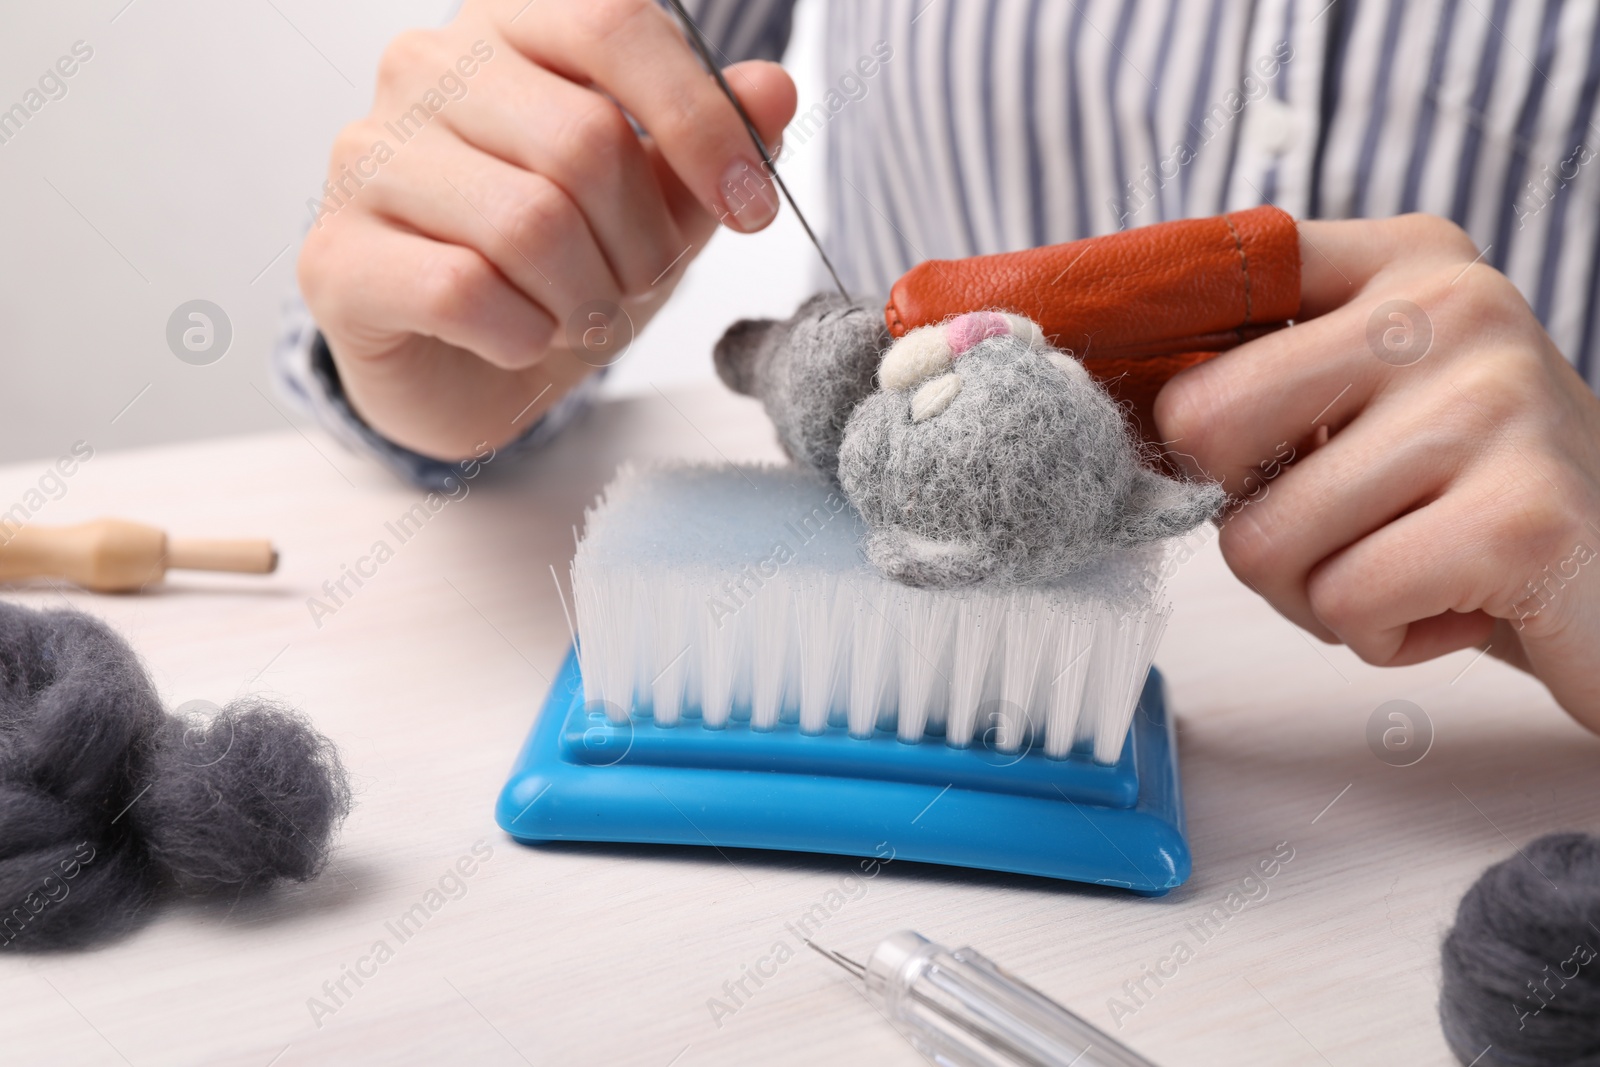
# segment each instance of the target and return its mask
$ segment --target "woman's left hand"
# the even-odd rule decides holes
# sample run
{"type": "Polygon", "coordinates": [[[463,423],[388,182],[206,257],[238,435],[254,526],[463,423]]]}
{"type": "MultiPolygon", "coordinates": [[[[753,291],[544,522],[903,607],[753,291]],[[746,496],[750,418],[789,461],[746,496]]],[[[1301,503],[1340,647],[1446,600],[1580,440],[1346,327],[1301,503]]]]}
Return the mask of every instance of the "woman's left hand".
{"type": "Polygon", "coordinates": [[[1540,678],[1564,708],[1591,730],[1600,728],[1600,401],[1563,357],[1511,281],[1489,266],[1463,230],[1440,218],[1411,214],[1389,220],[1301,221],[1302,307],[1298,324],[1235,349],[1171,379],[1158,398],[1154,415],[1166,449],[1191,473],[1216,479],[1241,500],[1221,522],[1220,547],[1231,569],[1289,619],[1327,642],[1343,643],[1373,665],[1405,665],[1476,645],[1540,678]]]}

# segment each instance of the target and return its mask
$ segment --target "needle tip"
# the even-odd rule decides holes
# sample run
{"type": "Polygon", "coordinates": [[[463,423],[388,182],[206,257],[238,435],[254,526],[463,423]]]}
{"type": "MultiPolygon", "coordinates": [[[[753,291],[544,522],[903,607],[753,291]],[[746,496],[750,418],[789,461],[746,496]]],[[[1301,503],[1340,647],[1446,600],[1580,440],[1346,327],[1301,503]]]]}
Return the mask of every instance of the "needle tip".
{"type": "Polygon", "coordinates": [[[816,952],[857,978],[862,977],[865,969],[837,953],[823,948],[808,939],[802,938],[803,943],[816,952]]]}

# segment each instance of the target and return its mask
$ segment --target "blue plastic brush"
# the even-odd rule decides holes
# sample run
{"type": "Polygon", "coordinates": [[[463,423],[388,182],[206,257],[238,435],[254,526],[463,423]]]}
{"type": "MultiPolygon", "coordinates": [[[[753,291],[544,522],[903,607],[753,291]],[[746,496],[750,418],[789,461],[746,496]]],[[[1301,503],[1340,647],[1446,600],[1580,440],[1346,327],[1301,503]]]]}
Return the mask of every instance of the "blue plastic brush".
{"type": "Polygon", "coordinates": [[[788,467],[670,467],[622,471],[590,514],[571,571],[576,639],[497,805],[498,823],[522,842],[577,840],[764,848],[906,859],[1099,883],[1158,895],[1184,882],[1190,869],[1173,735],[1152,657],[1169,612],[1162,596],[1163,549],[1129,551],[1049,586],[951,591],[912,589],[881,578],[861,557],[862,525],[841,495],[788,467]]]}

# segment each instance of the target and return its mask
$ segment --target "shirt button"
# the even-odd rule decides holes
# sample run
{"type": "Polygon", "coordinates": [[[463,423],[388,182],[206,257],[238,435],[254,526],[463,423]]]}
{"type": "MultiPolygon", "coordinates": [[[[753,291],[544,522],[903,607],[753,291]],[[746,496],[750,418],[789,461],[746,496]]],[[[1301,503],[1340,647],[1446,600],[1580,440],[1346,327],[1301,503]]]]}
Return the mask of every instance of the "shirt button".
{"type": "Polygon", "coordinates": [[[1270,95],[1253,102],[1248,109],[1249,124],[1247,134],[1251,145],[1266,154],[1276,157],[1284,156],[1294,145],[1298,138],[1299,122],[1294,109],[1284,101],[1270,95]]]}

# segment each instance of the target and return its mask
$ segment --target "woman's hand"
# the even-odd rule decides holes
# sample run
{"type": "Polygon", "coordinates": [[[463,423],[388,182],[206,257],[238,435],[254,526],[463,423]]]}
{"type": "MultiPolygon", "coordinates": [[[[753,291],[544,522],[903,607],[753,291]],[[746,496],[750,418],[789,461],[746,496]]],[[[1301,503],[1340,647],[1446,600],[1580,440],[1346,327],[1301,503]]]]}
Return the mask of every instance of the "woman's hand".
{"type": "MultiPolygon", "coordinates": [[[[372,113],[343,130],[334,147],[325,194],[298,263],[301,288],[334,356],[350,401],[370,425],[399,444],[438,458],[458,459],[483,441],[496,446],[515,437],[578,380],[608,360],[622,310],[641,329],[720,222],[744,233],[762,229],[778,212],[777,195],[737,114],[683,39],[677,25],[653,0],[472,0],[446,29],[406,32],[383,56],[372,113]]],[[[777,65],[751,61],[730,67],[726,76],[768,144],[775,142],[795,109],[795,86],[777,65]]]]}
{"type": "Polygon", "coordinates": [[[1302,321],[1176,376],[1157,398],[1156,423],[1176,461],[1251,499],[1223,519],[1219,545],[1232,570],[1290,620],[1326,641],[1344,643],[1371,664],[1403,666],[1475,645],[1536,675],[1579,722],[1600,733],[1600,401],[1555,348],[1517,288],[1482,260],[1471,240],[1450,221],[1412,214],[1391,220],[1302,221],[1302,321]]]}

